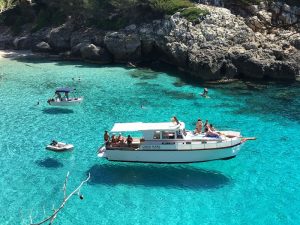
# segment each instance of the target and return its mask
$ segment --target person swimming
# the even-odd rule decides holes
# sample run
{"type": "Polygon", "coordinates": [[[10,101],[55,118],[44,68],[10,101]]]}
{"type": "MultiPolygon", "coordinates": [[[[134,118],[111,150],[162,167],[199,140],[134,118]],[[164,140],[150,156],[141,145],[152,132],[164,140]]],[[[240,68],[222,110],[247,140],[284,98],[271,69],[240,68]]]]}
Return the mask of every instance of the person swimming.
{"type": "Polygon", "coordinates": [[[208,89],[206,88],[205,87],[202,93],[203,94],[199,94],[203,97],[208,97],[208,89]]]}

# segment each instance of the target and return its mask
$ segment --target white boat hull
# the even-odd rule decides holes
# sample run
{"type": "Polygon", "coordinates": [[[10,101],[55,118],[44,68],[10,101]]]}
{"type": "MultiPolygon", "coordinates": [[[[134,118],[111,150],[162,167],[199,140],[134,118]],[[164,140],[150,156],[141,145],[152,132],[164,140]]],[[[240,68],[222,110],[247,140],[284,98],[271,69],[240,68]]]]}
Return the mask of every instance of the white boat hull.
{"type": "Polygon", "coordinates": [[[51,144],[46,146],[46,149],[59,152],[62,151],[68,151],[73,149],[75,147],[71,144],[67,144],[62,142],[58,142],[57,145],[51,145],[51,144]]]}
{"type": "Polygon", "coordinates": [[[83,100],[83,97],[78,97],[80,98],[72,98],[68,100],[64,100],[60,101],[58,100],[54,100],[48,101],[49,105],[56,106],[72,106],[81,104],[83,100]]]}
{"type": "Polygon", "coordinates": [[[175,150],[170,146],[166,146],[166,149],[158,149],[152,148],[151,150],[147,149],[143,150],[139,149],[135,150],[123,149],[107,149],[104,147],[101,148],[98,155],[100,157],[106,158],[111,161],[143,162],[164,163],[186,163],[208,161],[222,159],[227,159],[235,157],[238,153],[240,149],[240,144],[242,143],[240,138],[235,138],[234,142],[226,143],[218,143],[220,148],[216,148],[217,143],[201,144],[197,143],[193,143],[190,145],[181,146],[180,150],[175,150]]]}

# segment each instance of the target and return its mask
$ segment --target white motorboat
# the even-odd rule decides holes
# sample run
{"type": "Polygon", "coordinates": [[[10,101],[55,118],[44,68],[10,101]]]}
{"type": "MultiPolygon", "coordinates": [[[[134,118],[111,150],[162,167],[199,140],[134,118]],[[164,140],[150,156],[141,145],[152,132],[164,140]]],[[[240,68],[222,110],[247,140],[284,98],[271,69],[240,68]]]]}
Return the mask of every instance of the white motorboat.
{"type": "Polygon", "coordinates": [[[70,98],[69,95],[69,93],[73,91],[74,89],[64,87],[66,88],[57,88],[55,92],[55,97],[51,99],[48,99],[48,104],[54,106],[72,106],[77,105],[83,102],[83,97],[70,98]],[[61,95],[64,94],[64,96],[61,95]]]}
{"type": "Polygon", "coordinates": [[[107,142],[99,149],[98,156],[113,161],[145,162],[166,163],[186,163],[206,161],[222,159],[229,159],[235,157],[238,153],[240,149],[239,145],[246,140],[241,136],[240,132],[228,131],[218,132],[218,134],[213,137],[209,137],[206,133],[194,134],[194,132],[185,130],[185,124],[177,120],[176,122],[152,123],[144,123],[140,122],[130,123],[115,123],[110,133],[123,132],[140,132],[142,137],[143,138],[133,138],[131,143],[126,142],[125,140],[115,143],[107,142]]]}
{"type": "Polygon", "coordinates": [[[62,142],[52,141],[48,146],[47,144],[46,149],[54,151],[66,151],[71,150],[75,147],[71,144],[64,143],[62,142]]]}

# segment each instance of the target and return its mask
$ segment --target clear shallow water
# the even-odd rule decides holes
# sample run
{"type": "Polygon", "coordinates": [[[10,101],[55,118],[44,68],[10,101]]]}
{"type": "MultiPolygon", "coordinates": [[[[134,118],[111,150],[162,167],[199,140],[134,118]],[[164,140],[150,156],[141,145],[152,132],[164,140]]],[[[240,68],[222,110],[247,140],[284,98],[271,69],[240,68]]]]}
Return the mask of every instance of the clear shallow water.
{"type": "Polygon", "coordinates": [[[83,201],[74,196],[58,216],[55,224],[71,225],[121,224],[241,224],[300,224],[300,195],[299,190],[300,150],[300,84],[275,85],[269,84],[255,86],[244,83],[208,86],[210,99],[199,98],[199,94],[203,88],[200,84],[196,86],[189,85],[172,75],[149,70],[127,69],[120,67],[99,67],[94,65],[40,61],[32,62],[21,62],[5,59],[0,61],[0,207],[1,213],[0,224],[25,224],[31,213],[37,222],[43,214],[43,207],[49,212],[53,204],[58,205],[62,197],[62,186],[67,171],[71,172],[69,183],[69,192],[91,172],[91,181],[82,189],[83,201]],[[233,160],[180,165],[117,163],[110,162],[96,158],[96,151],[102,142],[103,130],[111,128],[114,122],[147,121],[168,121],[173,114],[185,122],[188,128],[193,129],[197,118],[208,119],[219,129],[241,130],[244,136],[257,136],[257,141],[247,143],[241,146],[240,154],[233,160]],[[52,96],[55,88],[60,86],[73,86],[86,98],[83,105],[68,109],[49,108],[45,101],[52,96]],[[44,148],[53,138],[75,144],[74,151],[66,153],[47,152],[44,148]],[[80,77],[80,82],[71,79],[80,77]]]}

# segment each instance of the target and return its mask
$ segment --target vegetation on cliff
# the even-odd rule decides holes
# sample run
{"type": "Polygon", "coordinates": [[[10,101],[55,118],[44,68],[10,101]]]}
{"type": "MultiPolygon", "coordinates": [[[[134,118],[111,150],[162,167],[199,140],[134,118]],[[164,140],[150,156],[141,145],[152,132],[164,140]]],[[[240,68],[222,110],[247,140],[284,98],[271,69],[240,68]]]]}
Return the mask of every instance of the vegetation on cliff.
{"type": "Polygon", "coordinates": [[[1,11],[5,11],[1,15],[0,22],[12,27],[17,34],[20,29],[20,27],[26,23],[31,23],[33,31],[38,30],[43,27],[61,24],[70,19],[75,22],[81,25],[95,26],[102,29],[111,30],[119,29],[127,25],[134,23],[148,22],[154,19],[158,19],[162,18],[166,15],[171,15],[178,11],[183,11],[183,16],[192,22],[197,16],[206,15],[209,11],[194,7],[194,3],[188,0],[70,0],[66,1],[54,0],[50,1],[42,0],[34,0],[30,2],[26,0],[0,0],[0,7],[1,11]]]}
{"type": "MultiPolygon", "coordinates": [[[[0,0],[0,12],[4,12],[0,14],[0,24],[4,24],[12,27],[15,33],[20,32],[24,24],[30,23],[32,26],[32,31],[36,31],[44,27],[51,26],[56,26],[62,24],[68,20],[71,20],[79,25],[91,26],[95,26],[101,29],[108,30],[116,30],[124,27],[130,24],[137,24],[163,18],[166,15],[171,15],[180,10],[182,16],[192,22],[203,16],[208,15],[208,11],[195,6],[194,2],[199,2],[195,0],[67,0],[69,1],[53,0],[49,1],[45,0],[0,0]]],[[[228,7],[244,7],[262,2],[269,4],[275,0],[227,0],[223,3],[228,7]]],[[[294,5],[300,5],[299,1],[295,0],[285,0],[284,2],[294,5]]]]}

